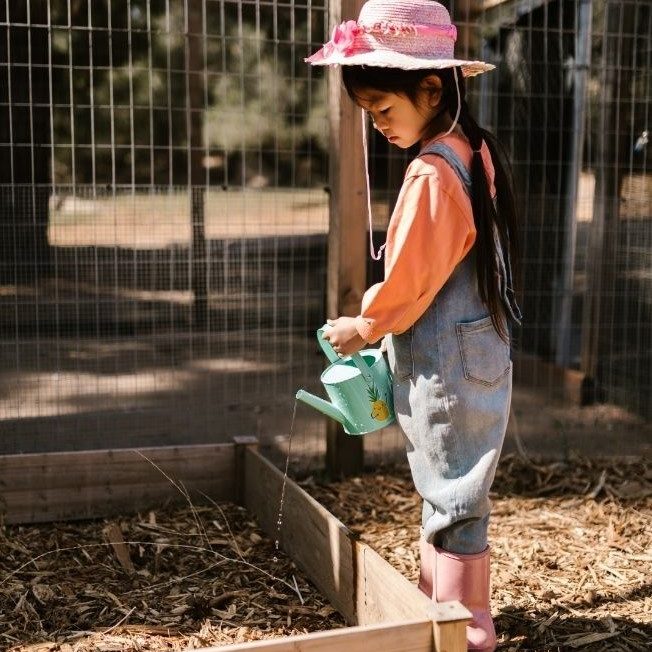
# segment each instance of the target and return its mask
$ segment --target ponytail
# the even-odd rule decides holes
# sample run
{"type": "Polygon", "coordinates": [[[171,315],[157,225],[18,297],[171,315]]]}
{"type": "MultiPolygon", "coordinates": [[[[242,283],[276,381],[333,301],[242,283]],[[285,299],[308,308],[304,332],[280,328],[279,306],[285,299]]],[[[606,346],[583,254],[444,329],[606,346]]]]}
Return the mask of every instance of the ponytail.
{"type": "MultiPolygon", "coordinates": [[[[458,80],[461,101],[459,123],[473,150],[471,166],[471,199],[474,222],[477,233],[476,242],[476,270],[479,295],[489,310],[494,327],[504,341],[509,342],[508,319],[520,322],[520,314],[515,301],[510,260],[519,260],[519,248],[517,238],[517,214],[510,168],[505,152],[492,134],[478,125],[471,115],[465,97],[464,77],[459,73],[458,80]],[[482,141],[487,144],[493,162],[495,173],[496,201],[492,198],[481,151],[482,141]]],[[[443,75],[444,89],[444,98],[451,116],[457,113],[458,93],[443,75]]]]}

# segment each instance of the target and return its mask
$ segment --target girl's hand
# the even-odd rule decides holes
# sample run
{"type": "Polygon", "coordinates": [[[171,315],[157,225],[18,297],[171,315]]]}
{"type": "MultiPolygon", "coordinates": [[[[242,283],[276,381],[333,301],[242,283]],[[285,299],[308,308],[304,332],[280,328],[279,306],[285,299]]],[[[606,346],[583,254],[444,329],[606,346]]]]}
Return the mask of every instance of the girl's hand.
{"type": "Polygon", "coordinates": [[[323,338],[328,341],[334,349],[340,356],[353,354],[361,350],[367,343],[359,334],[355,326],[355,319],[351,317],[341,317],[334,320],[327,320],[327,323],[332,327],[323,333],[323,338]]]}

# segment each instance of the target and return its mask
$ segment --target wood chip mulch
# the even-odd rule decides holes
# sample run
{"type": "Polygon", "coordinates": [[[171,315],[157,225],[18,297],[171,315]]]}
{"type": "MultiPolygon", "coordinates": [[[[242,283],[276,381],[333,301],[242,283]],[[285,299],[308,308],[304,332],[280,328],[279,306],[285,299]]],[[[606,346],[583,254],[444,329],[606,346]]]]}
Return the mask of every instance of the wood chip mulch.
{"type": "MultiPolygon", "coordinates": [[[[644,460],[603,461],[572,458],[566,462],[546,463],[508,455],[501,460],[492,493],[493,513],[489,534],[492,547],[492,608],[499,637],[499,650],[567,651],[652,651],[652,467],[644,460]]],[[[406,468],[390,468],[340,483],[322,485],[309,478],[303,484],[316,498],[408,578],[416,582],[418,575],[418,544],[421,504],[406,468]]]]}
{"type": "MultiPolygon", "coordinates": [[[[0,528],[0,648],[16,652],[120,652],[188,649],[344,627],[344,622],[283,554],[278,554],[244,509],[226,504],[208,508],[164,509],[120,520],[0,528]]],[[[652,650],[652,471],[646,461],[573,459],[553,464],[507,456],[501,461],[493,489],[493,517],[491,523],[493,606],[501,650],[566,651],[652,650]]],[[[310,477],[301,484],[409,579],[416,582],[418,571],[418,540],[421,506],[406,468],[395,466],[340,483],[320,484],[310,477]]]]}
{"type": "Polygon", "coordinates": [[[15,652],[142,652],[158,650],[179,650],[319,631],[344,626],[344,620],[303,576],[286,555],[277,553],[273,542],[267,539],[244,509],[228,503],[214,506],[171,510],[167,509],[109,522],[95,521],[33,526],[8,526],[0,529],[0,649],[15,652]]]}

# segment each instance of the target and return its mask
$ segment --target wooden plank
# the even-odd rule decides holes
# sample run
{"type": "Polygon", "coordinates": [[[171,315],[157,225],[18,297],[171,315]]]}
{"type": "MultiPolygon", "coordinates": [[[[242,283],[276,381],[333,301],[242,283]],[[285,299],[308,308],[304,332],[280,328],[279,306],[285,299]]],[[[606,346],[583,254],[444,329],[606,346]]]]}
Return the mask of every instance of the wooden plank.
{"type": "MultiPolygon", "coordinates": [[[[50,489],[42,485],[34,490],[0,492],[0,502],[5,510],[4,519],[6,523],[30,523],[77,520],[103,517],[113,515],[128,514],[153,507],[159,507],[163,505],[187,505],[187,499],[167,480],[162,482],[81,487],[81,486],[50,489]]],[[[215,500],[227,500],[213,481],[206,479],[202,481],[183,482],[190,493],[193,504],[206,504],[206,500],[201,497],[203,493],[215,500]]]]}
{"type": "Polygon", "coordinates": [[[435,650],[438,652],[467,652],[466,625],[466,621],[458,621],[456,622],[446,623],[445,626],[435,626],[435,650]]]}
{"type": "MultiPolygon", "coordinates": [[[[339,67],[330,67],[328,72],[329,92],[329,183],[330,189],[327,276],[327,317],[352,316],[359,314],[362,297],[367,286],[366,270],[367,262],[367,226],[366,183],[362,145],[362,125],[360,109],[349,98],[342,84],[339,67]]],[[[347,436],[340,424],[329,421],[327,433],[327,469],[332,478],[346,477],[360,472],[363,466],[363,438],[347,436]]],[[[329,4],[329,17],[330,29],[344,20],[357,19],[364,0],[332,0],[329,4]]]]}
{"type": "MultiPolygon", "coordinates": [[[[281,548],[291,557],[349,624],[356,624],[355,597],[354,534],[294,482],[288,479],[286,484],[281,528],[279,538],[281,548]]],[[[245,456],[245,506],[272,540],[276,540],[278,513],[284,476],[276,467],[254,450],[247,449],[245,456]]]]}
{"type": "MultiPolygon", "coordinates": [[[[355,316],[359,313],[362,296],[366,288],[367,240],[367,217],[366,182],[363,157],[361,109],[350,100],[341,82],[341,73],[337,66],[328,70],[330,143],[329,150],[329,179],[330,187],[327,294],[327,310],[330,317],[345,315],[355,316]]],[[[329,5],[329,20],[331,28],[344,20],[356,19],[365,0],[333,0],[329,5]]]]}
{"type": "Polygon", "coordinates": [[[144,509],[168,501],[177,504],[186,502],[186,498],[174,484],[183,485],[197,504],[203,502],[200,492],[208,495],[212,500],[234,500],[234,445],[229,444],[191,446],[13,455],[0,456],[0,507],[5,523],[22,523],[95,518],[144,509]]]}
{"type": "Polygon", "coordinates": [[[357,577],[356,605],[357,621],[360,625],[384,622],[393,622],[420,619],[425,616],[440,623],[448,623],[454,621],[466,621],[472,616],[459,602],[434,603],[411,582],[366,544],[358,541],[356,545],[357,577]]]}
{"type": "MultiPolygon", "coordinates": [[[[363,543],[334,516],[291,480],[287,479],[286,483],[282,523],[279,539],[282,549],[291,557],[349,624],[367,625],[393,621],[400,622],[428,619],[435,622],[435,630],[451,651],[465,648],[450,647],[452,640],[465,645],[465,623],[471,614],[458,603],[434,604],[409,581],[367,545],[363,543]]],[[[276,538],[279,505],[284,475],[256,451],[247,448],[245,463],[245,506],[257,519],[260,525],[272,538],[276,538]]]]}
{"type": "Polygon", "coordinates": [[[196,473],[199,477],[207,477],[218,458],[228,457],[231,462],[233,455],[233,444],[201,445],[84,451],[45,453],[16,454],[0,456],[0,487],[6,486],[15,489],[30,489],[43,480],[49,488],[98,486],[108,483],[117,484],[136,484],[143,480],[143,474],[155,482],[166,479],[162,472],[169,468],[180,476],[189,477],[196,473]],[[156,469],[155,465],[159,466],[161,470],[156,469]]]}
{"type": "Polygon", "coordinates": [[[426,616],[432,620],[435,648],[439,652],[457,652],[466,649],[466,624],[471,616],[470,612],[458,602],[448,602],[435,604],[414,585],[377,554],[374,550],[365,544],[358,542],[357,559],[358,563],[356,603],[357,619],[360,624],[386,622],[398,622],[426,616]]]}
{"type": "MultiPolygon", "coordinates": [[[[202,648],[196,652],[368,652],[372,650],[382,650],[382,652],[433,652],[432,623],[428,620],[396,624],[387,624],[346,628],[316,633],[248,643],[206,648],[202,648]]],[[[458,648],[447,648],[451,652],[458,652],[458,648]]]]}
{"type": "Polygon", "coordinates": [[[207,73],[205,59],[205,41],[202,35],[206,33],[203,21],[203,0],[185,0],[187,27],[185,38],[186,105],[188,109],[186,124],[189,134],[187,140],[187,158],[189,177],[189,212],[191,220],[191,285],[193,296],[192,311],[194,328],[202,331],[206,328],[208,316],[208,261],[206,235],[205,202],[206,188],[209,182],[209,171],[203,167],[202,161],[208,150],[204,138],[205,102],[205,88],[207,81],[207,73]]]}
{"type": "Polygon", "coordinates": [[[426,616],[432,617],[434,604],[408,580],[393,568],[372,549],[368,545],[358,542],[356,551],[357,565],[361,572],[357,573],[356,602],[357,622],[362,625],[376,623],[409,620],[426,616]]]}
{"type": "Polygon", "coordinates": [[[604,8],[604,46],[606,52],[618,52],[618,68],[612,65],[602,66],[599,80],[602,96],[602,101],[595,145],[596,159],[594,204],[589,240],[588,254],[591,266],[587,278],[587,287],[583,305],[581,340],[581,367],[587,376],[585,402],[592,403],[599,398],[600,359],[604,355],[613,355],[614,342],[623,338],[615,316],[617,290],[615,273],[620,266],[617,256],[618,235],[620,218],[622,181],[630,166],[631,147],[618,116],[633,99],[633,71],[636,65],[633,56],[638,12],[616,2],[609,2],[604,8]]]}
{"type": "Polygon", "coordinates": [[[246,449],[251,448],[258,451],[258,439],[254,436],[236,436],[232,438],[235,445],[234,477],[235,481],[235,501],[240,505],[244,505],[245,499],[245,461],[246,449]]]}

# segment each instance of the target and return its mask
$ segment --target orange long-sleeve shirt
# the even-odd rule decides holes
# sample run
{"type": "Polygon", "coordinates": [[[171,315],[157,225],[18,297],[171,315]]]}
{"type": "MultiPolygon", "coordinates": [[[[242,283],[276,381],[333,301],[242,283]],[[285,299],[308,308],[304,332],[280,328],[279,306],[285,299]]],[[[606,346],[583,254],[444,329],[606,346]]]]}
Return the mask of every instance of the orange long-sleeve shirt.
{"type": "MultiPolygon", "coordinates": [[[[408,168],[388,227],[385,254],[385,280],[368,288],[363,297],[361,311],[355,322],[356,328],[362,338],[372,344],[388,333],[399,334],[410,328],[426,310],[459,263],[464,259],[474,244],[476,235],[470,199],[458,177],[445,160],[438,155],[425,155],[412,161],[408,168]]],[[[451,134],[441,140],[455,150],[463,163],[470,168],[472,152],[467,140],[459,135],[451,134]]],[[[494,193],[494,170],[488,147],[483,143],[481,151],[492,196],[494,193]]]]}

